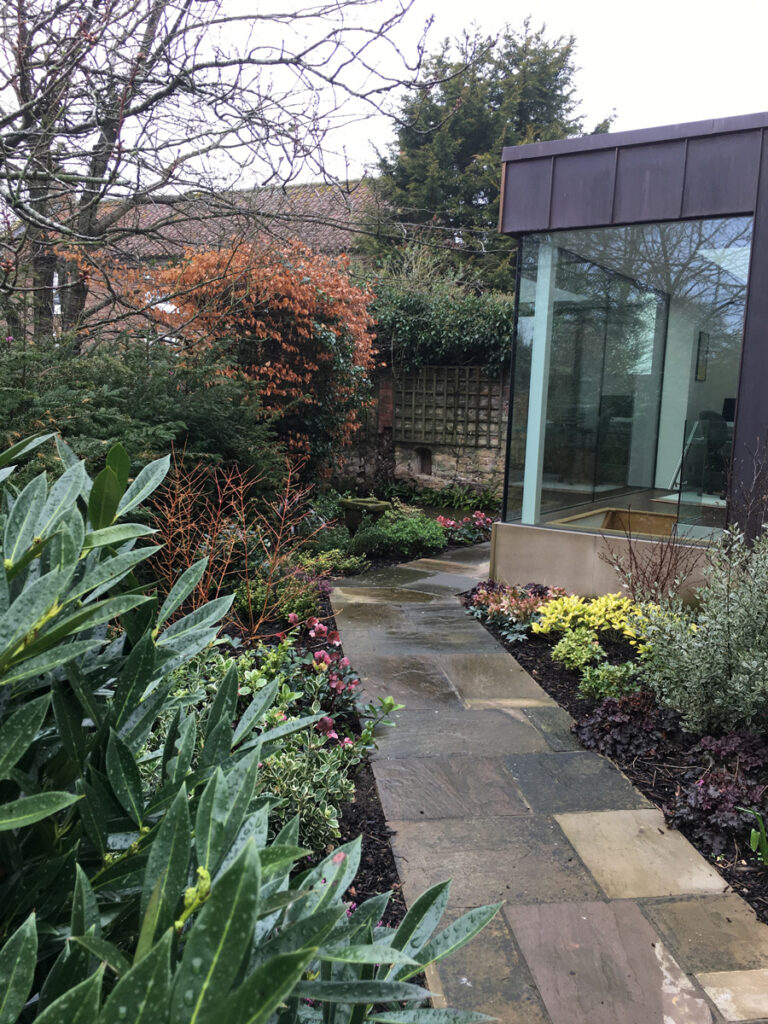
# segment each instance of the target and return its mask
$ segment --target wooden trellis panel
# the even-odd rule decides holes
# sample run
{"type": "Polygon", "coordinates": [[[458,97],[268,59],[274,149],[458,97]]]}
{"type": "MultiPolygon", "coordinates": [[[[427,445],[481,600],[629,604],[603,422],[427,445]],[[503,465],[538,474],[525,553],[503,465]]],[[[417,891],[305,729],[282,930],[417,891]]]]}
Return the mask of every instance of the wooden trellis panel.
{"type": "Polygon", "coordinates": [[[503,444],[506,412],[503,400],[503,379],[488,377],[480,367],[437,366],[423,368],[417,373],[399,373],[394,382],[394,440],[403,442],[483,448],[498,448],[503,444]]]}

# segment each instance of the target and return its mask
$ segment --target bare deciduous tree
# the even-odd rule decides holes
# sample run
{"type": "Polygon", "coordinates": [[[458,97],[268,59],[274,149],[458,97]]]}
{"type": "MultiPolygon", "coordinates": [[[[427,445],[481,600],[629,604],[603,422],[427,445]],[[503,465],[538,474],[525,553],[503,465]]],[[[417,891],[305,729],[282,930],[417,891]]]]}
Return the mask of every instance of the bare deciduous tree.
{"type": "Polygon", "coordinates": [[[49,334],[53,328],[55,303],[60,300],[62,328],[76,331],[93,305],[93,281],[99,277],[102,296],[110,292],[109,268],[136,248],[136,235],[160,239],[167,228],[178,242],[189,216],[194,226],[228,212],[251,213],[244,198],[259,184],[285,185],[303,172],[328,181],[330,174],[325,158],[327,134],[343,123],[381,109],[388,96],[418,70],[423,44],[416,43],[411,67],[391,39],[414,0],[307,0],[304,7],[275,2],[276,11],[255,3],[256,13],[236,0],[6,0],[0,7],[0,276],[0,309],[11,333],[49,334]]]}

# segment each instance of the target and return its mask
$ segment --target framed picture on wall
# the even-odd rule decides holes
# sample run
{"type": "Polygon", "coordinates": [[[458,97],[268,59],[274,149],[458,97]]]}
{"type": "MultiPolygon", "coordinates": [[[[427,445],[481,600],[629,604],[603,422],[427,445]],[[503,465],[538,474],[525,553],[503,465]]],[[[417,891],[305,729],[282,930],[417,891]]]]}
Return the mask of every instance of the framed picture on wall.
{"type": "Polygon", "coordinates": [[[695,377],[695,381],[706,381],[707,377],[707,369],[709,345],[710,335],[706,332],[700,331],[698,335],[698,342],[696,366],[695,377]]]}

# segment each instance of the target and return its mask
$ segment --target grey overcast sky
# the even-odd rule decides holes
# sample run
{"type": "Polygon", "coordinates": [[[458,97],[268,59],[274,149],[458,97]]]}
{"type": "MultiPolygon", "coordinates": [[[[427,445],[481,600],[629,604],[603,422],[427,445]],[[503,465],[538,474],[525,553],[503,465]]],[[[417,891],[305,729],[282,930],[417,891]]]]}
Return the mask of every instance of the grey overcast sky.
{"type": "MultiPolygon", "coordinates": [[[[491,0],[417,0],[400,30],[405,44],[416,37],[427,17],[435,14],[427,51],[433,51],[444,37],[454,37],[474,22],[485,33],[493,34],[506,22],[518,28],[529,14],[535,27],[546,24],[548,38],[572,34],[576,37],[577,91],[587,131],[615,109],[614,131],[743,114],[768,110],[768,2],[761,0],[639,0],[621,3],[598,0],[530,0],[526,3],[491,0]]],[[[344,139],[348,155],[356,164],[371,158],[372,150],[365,140],[374,138],[379,146],[393,137],[386,125],[371,119],[356,127],[353,135],[344,139]]]]}

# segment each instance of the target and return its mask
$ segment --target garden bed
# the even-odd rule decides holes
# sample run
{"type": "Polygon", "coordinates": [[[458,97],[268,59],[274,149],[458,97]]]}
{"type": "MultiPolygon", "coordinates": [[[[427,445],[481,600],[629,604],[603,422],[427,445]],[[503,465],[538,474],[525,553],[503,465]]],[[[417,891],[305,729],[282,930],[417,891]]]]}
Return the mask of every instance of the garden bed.
{"type": "MultiPolygon", "coordinates": [[[[668,824],[682,832],[721,874],[726,882],[752,906],[761,921],[768,923],[768,868],[759,864],[749,845],[749,827],[743,828],[738,838],[729,831],[718,832],[717,818],[728,814],[734,803],[727,792],[712,794],[713,809],[706,804],[705,783],[699,786],[698,779],[707,778],[707,767],[698,744],[700,737],[680,730],[674,713],[660,710],[650,695],[642,695],[637,715],[626,714],[621,724],[623,749],[613,751],[611,759],[643,794],[664,812],[668,824]],[[653,730],[654,739],[651,751],[636,752],[636,741],[642,728],[653,730]],[[686,795],[693,789],[703,791],[699,807],[692,807],[686,795]]],[[[595,702],[583,699],[578,692],[580,675],[552,660],[551,652],[557,638],[532,634],[524,641],[506,642],[498,631],[488,626],[489,630],[549,695],[568,711],[575,720],[573,731],[584,736],[591,747],[596,731],[589,718],[596,707],[595,702]]],[[[618,644],[608,652],[611,660],[624,660],[632,654],[628,644],[618,644]]]]}

